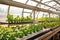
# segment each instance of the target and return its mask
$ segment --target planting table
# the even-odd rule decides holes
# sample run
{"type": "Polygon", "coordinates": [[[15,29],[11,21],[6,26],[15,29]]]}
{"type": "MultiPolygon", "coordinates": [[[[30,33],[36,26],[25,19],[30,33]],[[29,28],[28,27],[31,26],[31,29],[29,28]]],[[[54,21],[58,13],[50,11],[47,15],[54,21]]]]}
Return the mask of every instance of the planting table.
{"type": "Polygon", "coordinates": [[[18,38],[18,40],[49,40],[52,36],[53,38],[53,40],[58,40],[56,38],[56,34],[60,31],[60,27],[55,27],[57,28],[49,29],[45,29],[39,32],[34,33],[29,35],[22,38],[18,38]]]}
{"type": "MultiPolygon", "coordinates": [[[[56,38],[56,34],[60,31],[60,27],[55,27],[57,28],[47,29],[49,30],[46,29],[39,32],[33,33],[34,34],[29,34],[29,35],[22,38],[18,38],[19,40],[23,39],[21,40],[47,40],[51,38],[52,36],[53,38],[53,40],[58,40],[56,38]]],[[[4,24],[3,25],[5,24],[10,25],[15,25],[26,24],[24,23],[20,23],[16,24],[14,23],[10,24],[6,23],[0,23],[0,25],[4,24]]],[[[33,23],[31,22],[27,22],[27,24],[29,23],[33,23]]]]}
{"type": "Polygon", "coordinates": [[[53,38],[53,40],[58,40],[56,38],[56,34],[60,31],[60,27],[57,27],[59,28],[54,28],[56,29],[52,30],[49,32],[45,34],[38,38],[36,39],[41,40],[47,40],[51,38],[52,36],[53,38]]]}

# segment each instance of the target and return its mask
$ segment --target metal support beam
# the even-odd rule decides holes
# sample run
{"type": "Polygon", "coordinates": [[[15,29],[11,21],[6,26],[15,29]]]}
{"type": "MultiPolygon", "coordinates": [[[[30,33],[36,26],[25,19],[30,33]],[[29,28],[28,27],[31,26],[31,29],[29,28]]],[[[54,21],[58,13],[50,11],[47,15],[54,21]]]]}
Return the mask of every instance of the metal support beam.
{"type": "Polygon", "coordinates": [[[50,22],[50,17],[51,17],[49,12],[49,19],[48,19],[50,22]]]}
{"type": "Polygon", "coordinates": [[[24,13],[32,13],[30,12],[25,12],[24,10],[24,13]]]}
{"type": "Polygon", "coordinates": [[[35,11],[33,11],[33,24],[35,24],[35,11]]]}
{"type": "MultiPolygon", "coordinates": [[[[22,14],[22,18],[24,14],[24,9],[23,7],[22,14]]],[[[28,4],[26,3],[30,0],[27,0],[25,4],[28,4]]]]}
{"type": "Polygon", "coordinates": [[[45,3],[49,3],[53,1],[46,1],[48,2],[43,2],[45,3]]]}
{"type": "Polygon", "coordinates": [[[7,12],[9,15],[10,7],[11,6],[8,6],[8,12],[7,12]]]}

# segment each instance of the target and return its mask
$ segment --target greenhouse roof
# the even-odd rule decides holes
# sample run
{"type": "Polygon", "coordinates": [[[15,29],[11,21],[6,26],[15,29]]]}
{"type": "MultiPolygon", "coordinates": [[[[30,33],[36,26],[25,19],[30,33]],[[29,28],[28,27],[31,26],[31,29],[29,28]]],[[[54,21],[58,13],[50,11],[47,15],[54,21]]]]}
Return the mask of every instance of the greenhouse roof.
{"type": "Polygon", "coordinates": [[[39,8],[44,8],[44,9],[52,10],[53,9],[54,11],[60,11],[60,3],[59,3],[59,0],[0,0],[0,2],[1,4],[7,4],[8,5],[20,7],[19,6],[26,9],[32,9],[32,10],[36,10],[36,7],[38,10],[39,8]],[[33,8],[33,7],[35,7],[33,8]],[[45,7],[47,7],[45,8],[45,7]],[[18,4],[18,5],[17,5],[18,4]],[[30,6],[30,7],[29,6],[30,6]],[[28,8],[29,7],[29,8],[28,8]]]}

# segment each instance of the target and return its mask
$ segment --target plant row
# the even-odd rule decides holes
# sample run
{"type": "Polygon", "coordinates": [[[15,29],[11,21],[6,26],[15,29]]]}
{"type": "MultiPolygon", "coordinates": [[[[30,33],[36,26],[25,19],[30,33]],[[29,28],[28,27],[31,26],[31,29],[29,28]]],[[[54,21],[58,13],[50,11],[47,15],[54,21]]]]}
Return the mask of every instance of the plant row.
{"type": "Polygon", "coordinates": [[[59,18],[57,18],[49,17],[51,18],[47,17],[43,17],[39,18],[36,18],[36,20],[48,21],[50,20],[51,21],[59,21],[59,18]]]}
{"type": "Polygon", "coordinates": [[[9,28],[7,27],[0,27],[0,40],[16,40],[16,38],[21,38],[28,35],[28,34],[32,34],[33,33],[38,32],[43,29],[43,26],[40,24],[36,25],[32,25],[26,26],[21,27],[23,26],[10,27],[9,28]]]}
{"type": "MultiPolygon", "coordinates": [[[[8,14],[7,17],[8,20],[6,21],[9,23],[16,23],[27,22],[33,22],[33,20],[31,16],[23,17],[18,17],[20,16],[14,17],[12,16],[14,15],[8,14]]],[[[36,18],[37,22],[38,20],[41,21],[59,21],[59,18],[55,18],[49,17],[51,18],[47,17],[42,17],[40,18],[36,18]]]]}
{"type": "Polygon", "coordinates": [[[21,26],[11,27],[6,27],[0,26],[0,40],[16,40],[16,38],[24,38],[22,37],[29,35],[27,34],[37,33],[35,32],[40,32],[40,31],[44,29],[42,28],[53,28],[58,25],[57,22],[53,22],[49,23],[50,22],[43,22],[45,23],[34,24],[36,25],[33,24],[21,26]]]}
{"type": "Polygon", "coordinates": [[[18,16],[14,18],[13,15],[9,14],[7,16],[8,21],[7,19],[8,23],[15,23],[26,22],[32,22],[33,21],[31,17],[30,16],[24,17],[20,17],[18,16]]]}

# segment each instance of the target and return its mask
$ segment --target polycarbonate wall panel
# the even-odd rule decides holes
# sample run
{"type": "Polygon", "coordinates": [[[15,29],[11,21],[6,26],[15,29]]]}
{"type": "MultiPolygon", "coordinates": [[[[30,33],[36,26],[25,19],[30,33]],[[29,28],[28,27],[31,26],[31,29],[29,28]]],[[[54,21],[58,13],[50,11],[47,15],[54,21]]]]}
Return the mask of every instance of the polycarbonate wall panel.
{"type": "Polygon", "coordinates": [[[23,15],[24,17],[29,16],[30,16],[30,15],[32,12],[32,10],[26,9],[24,9],[23,15]]]}
{"type": "MultiPolygon", "coordinates": [[[[10,14],[12,14],[14,17],[19,16],[21,17],[22,16],[22,12],[24,17],[29,16],[32,13],[33,13],[32,10],[26,9],[23,10],[23,8],[13,7],[13,6],[10,6],[10,9],[9,12],[10,14]]],[[[52,6],[53,7],[59,9],[60,7],[59,7],[60,5],[59,5],[55,2],[51,0],[42,0],[42,1],[41,0],[36,0],[40,2],[41,1],[42,3],[46,4],[46,5],[42,5],[42,4],[40,4],[36,7],[43,8],[43,9],[52,10],[52,11],[56,11],[56,10],[47,6],[46,5],[52,6]],[[52,1],[52,2],[49,3],[49,1],[52,1]],[[55,4],[57,4],[56,6],[55,4]],[[45,2],[46,2],[46,3],[45,2]],[[55,6],[54,6],[55,5],[55,6]]],[[[7,14],[8,14],[8,6],[7,5],[0,4],[0,20],[1,22],[3,21],[4,22],[6,21],[7,18],[7,14]]],[[[20,2],[25,4],[25,3],[28,5],[31,5],[31,6],[36,6],[38,3],[31,0],[30,0],[27,2],[27,0],[12,0],[17,2],[20,2]],[[27,3],[26,3],[27,2],[27,3]]],[[[42,17],[44,15],[44,18],[46,16],[48,17],[48,13],[47,12],[36,12],[36,15],[35,15],[37,17],[37,15],[38,15],[38,18],[42,17]],[[38,14],[38,13],[40,13],[38,14]]],[[[33,14],[32,14],[33,15],[33,14]]],[[[54,16],[54,15],[53,16],[54,16]]]]}
{"type": "Polygon", "coordinates": [[[29,0],[27,4],[29,5],[36,6],[37,4],[37,3],[30,0],[29,0]]]}
{"type": "Polygon", "coordinates": [[[11,6],[10,9],[10,15],[11,13],[14,17],[19,16],[21,17],[22,16],[22,12],[23,8],[20,8],[11,6]]]}
{"type": "Polygon", "coordinates": [[[6,22],[6,21],[7,17],[6,19],[8,12],[8,6],[6,5],[0,4],[0,22],[6,22]]]}
{"type": "Polygon", "coordinates": [[[14,1],[24,3],[26,3],[27,0],[12,0],[14,1]]]}
{"type": "Polygon", "coordinates": [[[42,0],[42,3],[44,3],[48,1],[52,1],[50,0],[42,0]]]}

